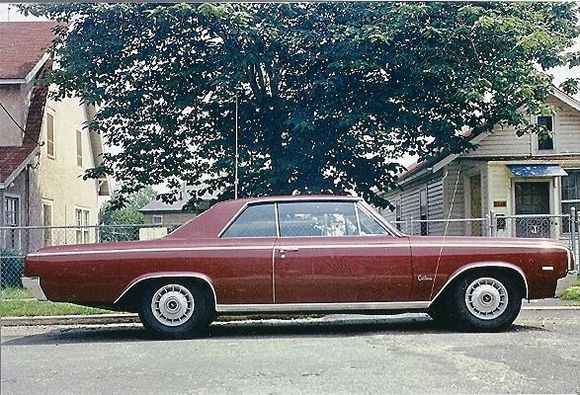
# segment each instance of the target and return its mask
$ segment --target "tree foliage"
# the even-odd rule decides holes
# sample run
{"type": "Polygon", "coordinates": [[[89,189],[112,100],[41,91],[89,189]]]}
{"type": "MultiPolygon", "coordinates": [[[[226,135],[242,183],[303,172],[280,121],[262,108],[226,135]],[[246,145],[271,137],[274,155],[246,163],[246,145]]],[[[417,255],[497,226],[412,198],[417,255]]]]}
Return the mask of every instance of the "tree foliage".
{"type": "MultiPolygon", "coordinates": [[[[565,52],[579,33],[575,3],[332,3],[298,4],[64,4],[24,5],[23,10],[74,24],[54,44],[61,68],[50,73],[49,81],[59,86],[57,96],[77,95],[100,108],[91,127],[121,149],[119,153],[106,153],[102,166],[88,171],[87,176],[112,175],[123,184],[120,197],[146,186],[163,183],[176,192],[184,181],[191,185],[203,185],[223,199],[233,196],[234,168],[234,96],[239,101],[240,196],[294,193],[355,191],[376,204],[386,205],[376,193],[393,186],[402,154],[417,154],[422,159],[470,148],[466,128],[476,133],[487,130],[497,123],[515,125],[522,131],[533,131],[520,107],[540,112],[552,79],[545,70],[555,66],[577,63],[578,54],[565,52]]],[[[568,80],[563,86],[570,91],[578,87],[578,80],[568,80]]]]}
{"type": "MultiPolygon", "coordinates": [[[[107,202],[102,205],[99,215],[99,225],[105,225],[100,227],[100,238],[104,241],[114,241],[135,240],[139,240],[139,226],[131,226],[144,223],[144,216],[139,210],[144,206],[155,199],[157,194],[153,188],[149,187],[145,187],[137,192],[132,193],[127,197],[125,207],[119,208],[110,202],[107,202]]],[[[112,198],[115,199],[115,193],[112,198]]]]}

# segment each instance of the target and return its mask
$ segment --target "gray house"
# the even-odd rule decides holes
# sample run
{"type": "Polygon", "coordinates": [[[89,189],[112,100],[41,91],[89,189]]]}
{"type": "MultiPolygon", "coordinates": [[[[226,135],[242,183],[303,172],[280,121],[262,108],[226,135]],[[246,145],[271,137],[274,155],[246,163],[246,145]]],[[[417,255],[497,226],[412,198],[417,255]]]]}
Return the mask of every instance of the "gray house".
{"type": "Polygon", "coordinates": [[[568,231],[567,222],[559,215],[569,213],[572,206],[580,210],[580,102],[553,87],[547,101],[561,109],[555,116],[544,116],[530,115],[530,121],[542,124],[553,133],[551,139],[540,139],[534,134],[518,137],[514,128],[496,126],[492,133],[482,133],[471,140],[479,146],[476,150],[458,155],[451,155],[413,165],[400,178],[399,189],[387,192],[385,196],[396,206],[395,211],[383,210],[382,214],[391,221],[403,221],[413,217],[420,228],[414,228],[414,233],[427,234],[441,234],[445,224],[436,220],[465,218],[474,220],[448,223],[447,234],[468,235],[480,235],[486,232],[484,217],[491,211],[498,215],[497,236],[548,237],[558,238],[568,231]],[[528,226],[509,226],[516,221],[518,225],[526,222],[528,226]],[[533,220],[532,216],[545,218],[533,220]],[[517,216],[511,222],[509,216],[517,216]]]}

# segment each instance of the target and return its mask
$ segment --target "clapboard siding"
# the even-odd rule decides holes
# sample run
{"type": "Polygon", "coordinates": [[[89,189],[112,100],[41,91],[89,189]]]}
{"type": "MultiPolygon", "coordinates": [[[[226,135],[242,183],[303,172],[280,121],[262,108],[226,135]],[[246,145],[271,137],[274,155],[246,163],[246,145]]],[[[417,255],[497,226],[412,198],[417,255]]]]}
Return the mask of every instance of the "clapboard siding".
{"type": "MultiPolygon", "coordinates": [[[[461,156],[465,158],[470,158],[496,156],[532,156],[538,154],[545,154],[545,151],[537,152],[537,135],[531,135],[518,136],[514,127],[510,126],[501,126],[497,125],[494,129],[493,133],[489,133],[480,141],[477,149],[461,156]]],[[[554,136],[555,150],[549,152],[554,153],[580,153],[580,112],[555,97],[550,97],[546,102],[557,107],[560,111],[555,115],[554,136]]]]}
{"type": "MultiPolygon", "coordinates": [[[[447,175],[445,178],[445,188],[444,206],[445,218],[457,219],[458,218],[465,218],[465,198],[463,177],[462,173],[466,170],[460,161],[453,161],[446,167],[447,175]]],[[[450,222],[447,226],[447,235],[465,235],[465,223],[450,222]]]]}
{"type": "MultiPolygon", "coordinates": [[[[427,176],[419,180],[406,184],[399,190],[390,192],[386,194],[386,198],[393,204],[400,202],[401,208],[401,218],[405,221],[415,221],[420,220],[420,190],[427,188],[428,213],[427,213],[428,219],[440,219],[444,217],[444,194],[443,171],[438,172],[427,176]]],[[[380,212],[388,221],[395,221],[397,212],[387,209],[380,212]]],[[[438,234],[443,228],[441,223],[429,224],[429,234],[438,234]]],[[[413,233],[420,233],[420,226],[416,221],[415,223],[412,230],[407,228],[407,223],[401,226],[401,230],[413,233]]]]}
{"type": "Polygon", "coordinates": [[[531,155],[532,149],[532,143],[529,135],[517,136],[515,128],[508,126],[501,127],[497,126],[492,133],[488,133],[479,143],[477,149],[461,156],[466,158],[473,157],[478,157],[516,155],[526,156],[531,155]]]}

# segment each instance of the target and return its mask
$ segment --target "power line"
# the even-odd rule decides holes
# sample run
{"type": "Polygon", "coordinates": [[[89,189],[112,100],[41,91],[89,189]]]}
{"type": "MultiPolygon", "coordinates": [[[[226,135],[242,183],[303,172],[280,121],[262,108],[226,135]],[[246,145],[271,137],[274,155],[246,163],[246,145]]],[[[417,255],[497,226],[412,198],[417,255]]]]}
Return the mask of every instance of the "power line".
{"type": "Polygon", "coordinates": [[[24,128],[16,121],[12,115],[6,108],[0,100],[0,106],[8,116],[13,123],[28,137],[38,145],[39,147],[43,145],[36,139],[26,132],[24,128]]]}

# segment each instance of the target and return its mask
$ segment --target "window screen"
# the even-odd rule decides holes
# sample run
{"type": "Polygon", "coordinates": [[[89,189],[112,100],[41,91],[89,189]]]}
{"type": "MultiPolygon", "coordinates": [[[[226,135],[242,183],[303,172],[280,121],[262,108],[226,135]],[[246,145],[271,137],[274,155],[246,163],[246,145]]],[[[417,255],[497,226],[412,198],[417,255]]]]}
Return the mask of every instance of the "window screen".
{"type": "Polygon", "coordinates": [[[353,202],[301,202],[297,203],[279,203],[280,229],[280,235],[283,237],[302,236],[348,236],[359,235],[356,219],[354,204],[353,202]]]}
{"type": "Polygon", "coordinates": [[[223,238],[246,237],[277,237],[274,204],[262,204],[260,205],[256,205],[248,206],[244,211],[228,228],[222,235],[223,238]]]}

